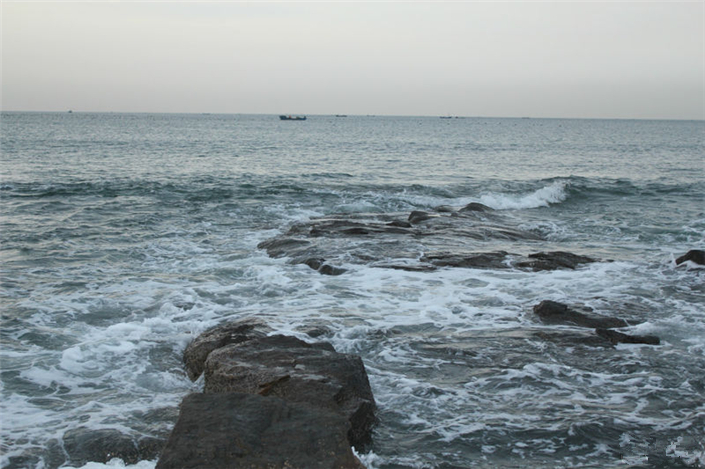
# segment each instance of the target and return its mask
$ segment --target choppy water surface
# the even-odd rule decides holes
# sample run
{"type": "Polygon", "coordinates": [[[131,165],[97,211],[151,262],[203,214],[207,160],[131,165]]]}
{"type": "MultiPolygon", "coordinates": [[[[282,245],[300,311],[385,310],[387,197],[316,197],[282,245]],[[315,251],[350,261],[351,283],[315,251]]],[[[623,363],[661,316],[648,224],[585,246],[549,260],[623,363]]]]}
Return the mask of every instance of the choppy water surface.
{"type": "Polygon", "coordinates": [[[205,329],[229,319],[258,317],[277,330],[311,340],[304,332],[316,326],[338,350],[362,356],[380,411],[373,449],[361,457],[370,468],[535,467],[700,467],[705,458],[705,271],[692,265],[675,266],[674,258],[693,248],[705,249],[705,125],[701,122],[310,116],[306,122],[280,122],[276,116],[4,113],[2,117],[1,243],[2,263],[2,467],[67,467],[63,444],[66,433],[78,428],[115,429],[134,437],[169,435],[179,400],[202,385],[188,381],[179,357],[188,341],[205,329]],[[284,257],[273,259],[256,246],[302,222],[333,214],[402,214],[444,206],[460,207],[472,201],[489,205],[503,225],[535,234],[533,240],[417,239],[385,245],[364,237],[331,241],[332,254],[346,274],[329,277],[284,257]],[[574,270],[542,272],[456,268],[416,272],[380,267],[381,261],[418,258],[443,246],[456,250],[528,252],[562,250],[602,259],[574,270]],[[544,299],[591,307],[595,313],[642,322],[626,332],[659,335],[661,346],[627,345],[596,347],[573,341],[578,328],[540,325],[531,308],[544,299]]]}

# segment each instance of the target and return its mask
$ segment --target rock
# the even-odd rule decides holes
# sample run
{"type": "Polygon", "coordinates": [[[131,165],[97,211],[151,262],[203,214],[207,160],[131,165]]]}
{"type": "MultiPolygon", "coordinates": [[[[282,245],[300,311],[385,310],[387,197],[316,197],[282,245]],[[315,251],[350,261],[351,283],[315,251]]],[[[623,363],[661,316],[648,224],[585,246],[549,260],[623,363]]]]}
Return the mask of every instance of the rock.
{"type": "Polygon", "coordinates": [[[409,223],[415,224],[434,218],[439,218],[439,214],[433,214],[423,211],[412,211],[408,218],[409,223]]]}
{"type": "Polygon", "coordinates": [[[303,263],[322,274],[335,276],[340,275],[346,272],[348,270],[328,265],[324,263],[326,259],[318,258],[310,258],[303,263]]]}
{"type": "Polygon", "coordinates": [[[705,265],[705,251],[701,250],[690,250],[684,255],[676,259],[676,264],[679,265],[687,261],[690,261],[697,264],[701,265],[705,265]]]}
{"type": "Polygon", "coordinates": [[[238,393],[220,394],[191,394],[183,400],[179,419],[157,464],[155,469],[175,469],[192,468],[215,469],[248,468],[253,469],[296,468],[322,468],[360,469],[364,468],[351,451],[346,438],[346,421],[339,414],[326,409],[299,403],[291,403],[278,398],[238,393]]]}
{"type": "Polygon", "coordinates": [[[636,344],[659,345],[661,340],[656,336],[638,336],[625,334],[617,331],[599,328],[594,332],[599,336],[610,341],[613,344],[621,343],[636,344]]]}
{"type": "Polygon", "coordinates": [[[258,249],[265,249],[271,258],[277,258],[287,256],[291,256],[295,253],[304,252],[311,246],[311,241],[287,237],[286,237],[277,237],[258,243],[258,249]]]}
{"type": "Polygon", "coordinates": [[[235,392],[280,397],[291,403],[305,403],[337,412],[349,422],[348,438],[351,445],[361,449],[371,441],[371,430],[376,420],[374,413],[376,406],[362,360],[357,356],[339,353],[329,344],[325,342],[310,344],[291,336],[274,335],[225,346],[210,353],[205,365],[205,393],[226,393],[235,392]]]}
{"type": "Polygon", "coordinates": [[[574,269],[580,265],[584,264],[597,262],[597,260],[586,256],[577,255],[569,252],[558,251],[552,252],[542,252],[529,254],[528,260],[516,263],[517,268],[527,268],[535,271],[552,270],[556,270],[560,268],[574,269]]]}
{"type": "Polygon", "coordinates": [[[424,256],[421,260],[424,262],[428,262],[437,267],[453,267],[476,268],[507,268],[506,259],[509,254],[504,251],[498,251],[496,252],[472,253],[465,254],[439,253],[424,256]]]}
{"type": "Polygon", "coordinates": [[[327,264],[323,264],[318,270],[321,274],[335,276],[340,275],[346,272],[347,272],[347,270],[342,268],[331,266],[327,264]]]}
{"type": "Polygon", "coordinates": [[[387,226],[397,227],[404,228],[411,228],[412,226],[410,222],[398,220],[394,220],[388,223],[387,222],[387,226]]]}
{"type": "Polygon", "coordinates": [[[89,462],[97,462],[104,463],[114,458],[120,458],[127,464],[135,464],[142,459],[154,459],[162,449],[165,441],[154,438],[144,437],[138,440],[115,429],[92,429],[85,427],[79,427],[66,432],[63,437],[63,446],[71,465],[82,466],[89,462]]]}
{"type": "Polygon", "coordinates": [[[624,327],[629,325],[625,320],[614,318],[589,316],[581,312],[570,309],[567,305],[553,301],[546,300],[534,306],[533,310],[543,323],[555,325],[557,324],[572,325],[583,327],[604,329],[624,327]]]}
{"type": "Polygon", "coordinates": [[[476,212],[486,212],[494,210],[490,207],[480,203],[472,202],[474,203],[470,203],[459,210],[461,212],[467,212],[471,211],[476,212]]]}
{"type": "Polygon", "coordinates": [[[243,320],[220,325],[205,331],[190,343],[186,348],[184,352],[183,358],[189,378],[194,382],[202,374],[206,360],[212,351],[230,344],[236,344],[260,337],[264,337],[268,328],[259,322],[252,320],[243,320]]]}

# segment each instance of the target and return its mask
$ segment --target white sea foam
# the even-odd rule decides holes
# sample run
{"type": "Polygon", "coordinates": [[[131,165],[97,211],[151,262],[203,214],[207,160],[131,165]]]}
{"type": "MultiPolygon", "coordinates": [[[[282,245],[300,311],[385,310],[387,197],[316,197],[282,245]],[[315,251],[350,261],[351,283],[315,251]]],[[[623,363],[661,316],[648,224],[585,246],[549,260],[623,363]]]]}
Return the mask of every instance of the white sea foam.
{"type": "Polygon", "coordinates": [[[70,466],[62,466],[66,469],[154,469],[156,465],[156,461],[140,461],[135,464],[127,464],[121,459],[115,458],[105,463],[90,462],[80,467],[70,466]]]}
{"type": "Polygon", "coordinates": [[[499,193],[491,193],[480,196],[480,202],[494,209],[501,210],[529,209],[534,208],[544,207],[565,201],[568,195],[566,189],[568,183],[558,181],[535,191],[529,194],[521,195],[514,195],[499,193]]]}

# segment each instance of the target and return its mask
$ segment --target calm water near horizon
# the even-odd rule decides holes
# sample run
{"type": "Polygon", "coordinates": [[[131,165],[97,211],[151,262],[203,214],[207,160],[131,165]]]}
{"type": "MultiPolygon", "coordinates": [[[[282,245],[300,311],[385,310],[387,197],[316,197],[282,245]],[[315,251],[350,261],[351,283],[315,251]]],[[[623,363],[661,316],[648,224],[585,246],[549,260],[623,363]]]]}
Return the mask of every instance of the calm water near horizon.
{"type": "MultiPolygon", "coordinates": [[[[676,266],[674,259],[691,249],[705,249],[705,122],[675,121],[334,116],[309,116],[307,121],[281,121],[274,115],[51,113],[4,112],[1,119],[0,194],[1,427],[3,468],[82,467],[65,456],[64,435],[77,429],[113,429],[135,438],[169,436],[182,397],[202,389],[203,382],[190,383],[180,359],[185,345],[205,329],[228,320],[256,317],[277,331],[312,341],[305,331],[317,327],[339,352],[356,353],[363,358],[380,412],[372,449],[360,457],[369,468],[570,467],[703,467],[705,453],[705,270],[692,264],[676,266]],[[327,257],[346,273],[328,277],[287,258],[270,258],[257,244],[313,219],[334,214],[390,214],[403,219],[413,210],[433,211],[440,206],[460,207],[475,201],[493,208],[486,221],[533,234],[532,239],[414,239],[385,244],[363,237],[333,240],[327,257]],[[567,251],[600,259],[575,270],[529,272],[518,269],[451,268],[413,272],[384,267],[393,262],[413,263],[437,250],[530,252],[567,251]],[[591,308],[596,315],[623,317],[635,323],[625,333],[660,336],[661,345],[587,346],[560,339],[582,331],[575,327],[541,325],[531,308],[544,299],[591,308]]],[[[153,469],[155,461],[141,461],[136,467],[153,469]]]]}

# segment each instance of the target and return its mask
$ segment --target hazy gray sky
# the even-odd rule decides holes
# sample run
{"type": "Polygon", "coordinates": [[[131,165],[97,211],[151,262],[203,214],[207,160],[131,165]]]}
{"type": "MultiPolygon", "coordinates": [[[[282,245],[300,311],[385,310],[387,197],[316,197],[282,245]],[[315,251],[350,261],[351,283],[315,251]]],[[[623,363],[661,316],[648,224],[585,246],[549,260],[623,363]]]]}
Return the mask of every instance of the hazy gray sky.
{"type": "Polygon", "coordinates": [[[415,3],[64,3],[24,3],[2,1],[2,110],[51,110],[244,113],[362,114],[704,119],[705,113],[705,2],[605,2],[583,3],[529,2],[415,3]]]}

